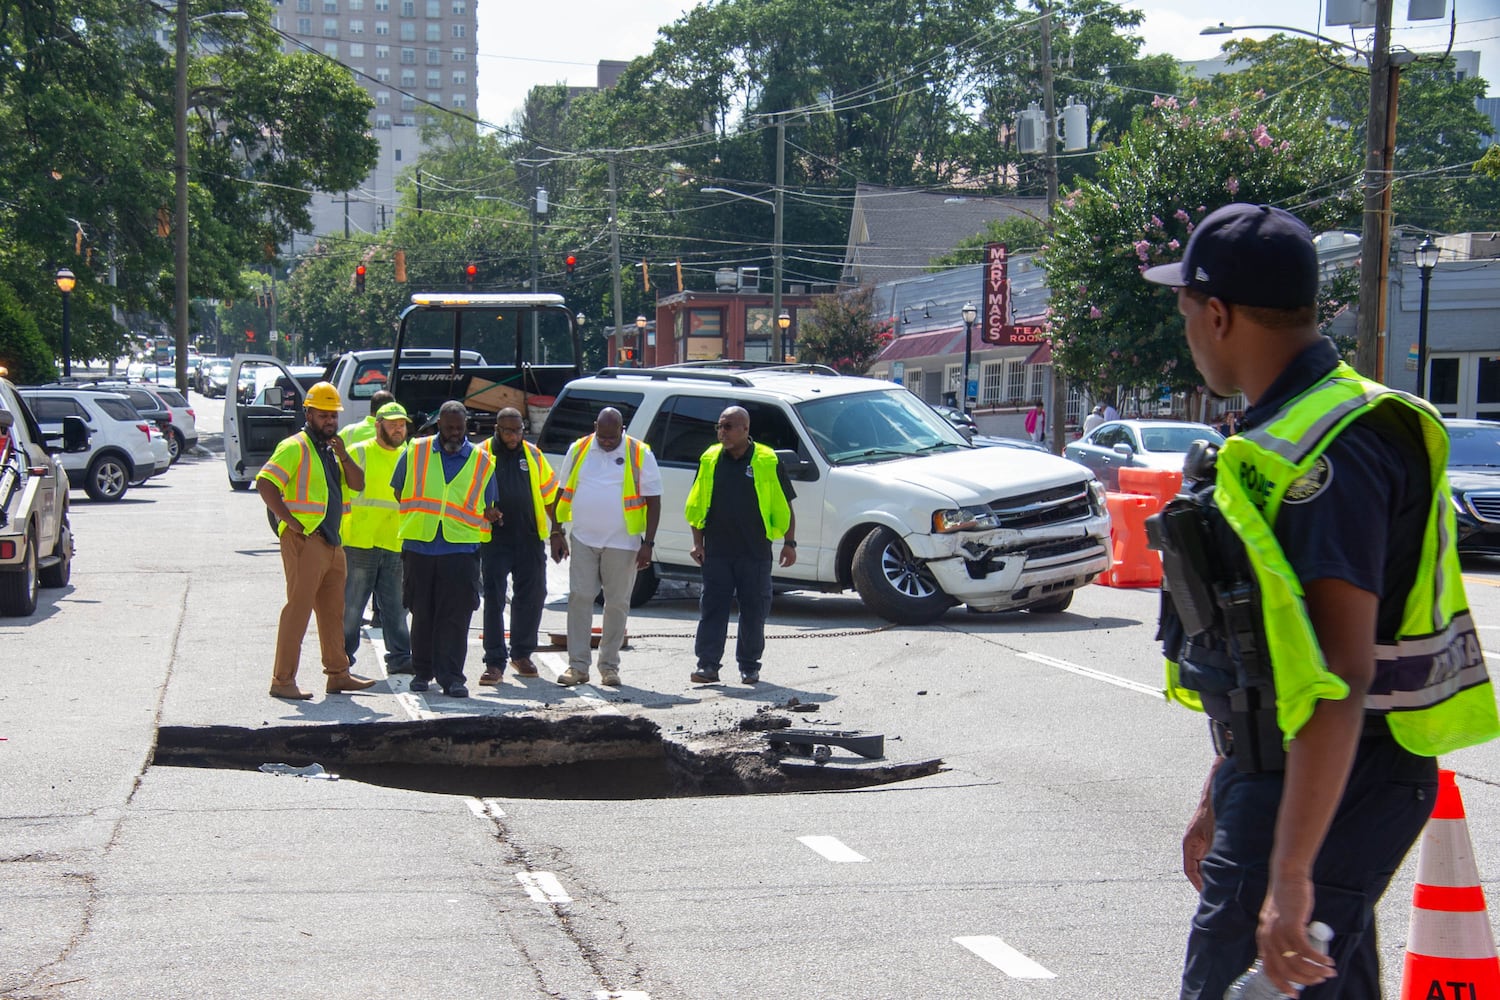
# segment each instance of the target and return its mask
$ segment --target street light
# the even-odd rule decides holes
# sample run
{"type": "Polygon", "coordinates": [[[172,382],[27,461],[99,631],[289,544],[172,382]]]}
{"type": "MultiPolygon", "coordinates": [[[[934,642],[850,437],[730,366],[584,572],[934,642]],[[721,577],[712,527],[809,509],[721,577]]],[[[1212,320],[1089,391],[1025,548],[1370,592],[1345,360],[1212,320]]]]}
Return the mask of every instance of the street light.
{"type": "Polygon", "coordinates": [[[1432,273],[1440,258],[1440,249],[1428,235],[1414,252],[1415,263],[1419,270],[1421,279],[1417,355],[1417,374],[1416,395],[1425,398],[1429,288],[1432,273]]]}
{"type": "Polygon", "coordinates": [[[1229,25],[1221,21],[1218,25],[1201,29],[1199,34],[1205,36],[1226,35],[1245,30],[1268,30],[1293,33],[1313,38],[1333,47],[1350,51],[1363,58],[1368,55],[1354,46],[1305,29],[1283,25],[1229,25]]]}
{"type": "Polygon", "coordinates": [[[782,308],[777,317],[777,325],[784,352],[780,357],[782,363],[789,362],[793,357],[792,346],[788,340],[787,333],[791,324],[791,317],[787,311],[782,308]]]}
{"type": "Polygon", "coordinates": [[[60,268],[55,274],[55,282],[62,296],[61,337],[63,377],[71,377],[70,314],[70,298],[76,284],[75,274],[69,268],[60,268]]]}
{"type": "Polygon", "coordinates": [[[969,396],[968,392],[969,372],[971,364],[972,342],[972,327],[978,316],[978,311],[972,302],[966,302],[960,311],[965,325],[964,358],[964,365],[962,375],[961,400],[960,409],[967,416],[969,411],[968,402],[969,396]]]}
{"type": "Polygon", "coordinates": [[[176,362],[176,384],[179,391],[187,393],[187,355],[189,328],[189,226],[188,215],[189,209],[187,120],[188,108],[188,57],[190,25],[210,18],[249,19],[245,11],[224,11],[189,17],[188,0],[177,0],[174,121],[175,129],[175,180],[176,214],[174,277],[174,335],[176,362]]]}
{"type": "Polygon", "coordinates": [[[637,316],[635,323],[637,334],[635,360],[644,368],[644,357],[645,335],[648,322],[646,317],[642,314],[637,316]]]}
{"type": "MultiPolygon", "coordinates": [[[[782,213],[777,210],[777,201],[720,187],[702,187],[700,192],[723,194],[762,204],[772,208],[774,225],[773,246],[773,284],[772,313],[778,315],[782,312],[783,258],[782,213]]],[[[771,347],[771,357],[776,358],[784,357],[781,330],[779,326],[773,330],[773,341],[771,347]]],[[[776,192],[779,198],[781,188],[777,188],[776,192]]]]}

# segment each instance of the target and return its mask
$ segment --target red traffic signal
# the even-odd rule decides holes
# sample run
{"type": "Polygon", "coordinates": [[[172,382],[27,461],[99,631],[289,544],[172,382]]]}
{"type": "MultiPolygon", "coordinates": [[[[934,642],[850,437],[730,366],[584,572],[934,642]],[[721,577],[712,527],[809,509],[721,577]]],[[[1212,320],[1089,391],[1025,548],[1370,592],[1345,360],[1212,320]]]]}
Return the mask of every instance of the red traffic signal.
{"type": "Polygon", "coordinates": [[[477,275],[477,265],[473,263],[469,263],[465,268],[465,283],[469,285],[474,285],[477,275]]]}
{"type": "Polygon", "coordinates": [[[365,290],[366,266],[363,264],[358,264],[355,270],[355,291],[362,294],[365,290]]]}
{"type": "Polygon", "coordinates": [[[573,277],[577,260],[576,256],[572,254],[568,254],[565,258],[566,277],[570,282],[573,277]]]}

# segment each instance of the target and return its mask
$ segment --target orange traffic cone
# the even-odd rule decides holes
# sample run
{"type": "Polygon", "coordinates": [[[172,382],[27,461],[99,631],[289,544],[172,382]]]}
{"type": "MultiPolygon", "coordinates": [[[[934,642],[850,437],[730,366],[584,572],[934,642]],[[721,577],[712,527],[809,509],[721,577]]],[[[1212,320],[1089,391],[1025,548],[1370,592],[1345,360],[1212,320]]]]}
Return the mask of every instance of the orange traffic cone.
{"type": "Polygon", "coordinates": [[[1439,770],[1439,791],[1435,809],[1422,836],[1400,1000],[1469,1000],[1500,995],[1500,964],[1472,849],[1462,799],[1453,771],[1439,770]]]}

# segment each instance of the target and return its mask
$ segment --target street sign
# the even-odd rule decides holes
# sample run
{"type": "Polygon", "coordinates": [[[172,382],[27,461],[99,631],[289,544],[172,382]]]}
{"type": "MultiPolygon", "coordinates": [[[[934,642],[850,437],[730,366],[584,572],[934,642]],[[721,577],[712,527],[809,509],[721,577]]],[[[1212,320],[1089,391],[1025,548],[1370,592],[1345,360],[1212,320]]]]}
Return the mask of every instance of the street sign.
{"type": "Polygon", "coordinates": [[[274,343],[279,341],[279,331],[273,329],[269,331],[268,338],[269,342],[274,343]]]}
{"type": "Polygon", "coordinates": [[[1418,345],[1413,343],[1405,360],[1405,369],[1409,371],[1416,371],[1418,367],[1419,357],[1419,352],[1418,345]]]}
{"type": "Polygon", "coordinates": [[[895,361],[891,363],[891,372],[892,380],[899,383],[904,383],[904,361],[895,361]]]}

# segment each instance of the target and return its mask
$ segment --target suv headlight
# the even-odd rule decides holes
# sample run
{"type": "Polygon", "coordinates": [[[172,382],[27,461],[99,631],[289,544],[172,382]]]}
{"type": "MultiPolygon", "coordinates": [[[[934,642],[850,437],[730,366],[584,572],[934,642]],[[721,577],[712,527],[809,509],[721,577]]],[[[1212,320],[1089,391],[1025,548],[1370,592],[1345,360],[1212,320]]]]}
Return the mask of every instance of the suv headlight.
{"type": "Polygon", "coordinates": [[[1096,516],[1102,516],[1108,512],[1106,493],[1105,489],[1099,480],[1095,479],[1089,482],[1088,488],[1091,505],[1093,512],[1096,516]]]}
{"type": "Polygon", "coordinates": [[[986,530],[998,527],[998,517],[987,507],[966,507],[936,511],[932,516],[933,533],[943,534],[961,531],[986,530]]]}

